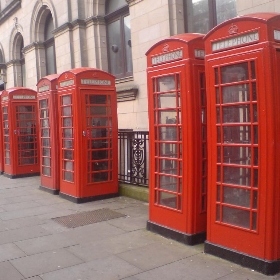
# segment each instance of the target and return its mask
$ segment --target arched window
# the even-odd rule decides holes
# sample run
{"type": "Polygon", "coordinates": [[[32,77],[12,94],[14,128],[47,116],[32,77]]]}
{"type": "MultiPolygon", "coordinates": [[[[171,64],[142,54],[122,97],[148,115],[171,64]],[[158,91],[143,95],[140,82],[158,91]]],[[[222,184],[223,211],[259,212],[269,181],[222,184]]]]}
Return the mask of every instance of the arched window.
{"type": "Polygon", "coordinates": [[[195,33],[202,33],[206,34],[210,30],[217,25],[227,20],[236,16],[237,15],[236,4],[236,0],[184,0],[185,22],[185,31],[195,33]]]}
{"type": "Polygon", "coordinates": [[[51,13],[49,13],[46,18],[45,24],[44,35],[45,54],[46,58],[46,73],[47,75],[56,73],[56,68],[55,53],[55,49],[53,33],[52,33],[54,29],[53,19],[51,13]]]}
{"type": "Polygon", "coordinates": [[[107,30],[107,43],[109,63],[109,69],[110,73],[116,76],[116,78],[122,78],[132,76],[133,71],[132,64],[131,36],[130,20],[129,9],[127,2],[124,0],[107,0],[106,3],[106,17],[105,15],[107,30]]]}
{"type": "Polygon", "coordinates": [[[24,44],[22,36],[21,35],[20,50],[20,63],[21,79],[21,83],[24,88],[26,85],[26,77],[25,64],[25,60],[23,52],[24,44]]]}

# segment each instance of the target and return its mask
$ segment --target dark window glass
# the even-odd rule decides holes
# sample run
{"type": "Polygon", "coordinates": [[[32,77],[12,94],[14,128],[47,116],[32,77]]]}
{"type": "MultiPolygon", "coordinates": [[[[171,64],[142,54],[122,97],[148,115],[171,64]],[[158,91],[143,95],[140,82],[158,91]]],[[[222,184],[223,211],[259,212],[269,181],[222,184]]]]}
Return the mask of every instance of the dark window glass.
{"type": "Polygon", "coordinates": [[[52,33],[54,29],[53,19],[51,14],[50,12],[46,19],[44,35],[44,39],[46,62],[46,73],[47,75],[56,73],[56,68],[55,53],[55,49],[53,33],[52,33]]]}
{"type": "Polygon", "coordinates": [[[227,20],[236,16],[237,15],[236,8],[236,0],[184,0],[185,20],[185,26],[186,32],[207,33],[211,29],[217,25],[227,20]]]}
{"type": "Polygon", "coordinates": [[[124,77],[131,76],[133,71],[132,66],[131,34],[130,19],[128,6],[126,0],[110,0],[106,2],[106,16],[105,16],[107,28],[107,43],[109,66],[109,71],[118,78],[122,78],[124,77]]]}

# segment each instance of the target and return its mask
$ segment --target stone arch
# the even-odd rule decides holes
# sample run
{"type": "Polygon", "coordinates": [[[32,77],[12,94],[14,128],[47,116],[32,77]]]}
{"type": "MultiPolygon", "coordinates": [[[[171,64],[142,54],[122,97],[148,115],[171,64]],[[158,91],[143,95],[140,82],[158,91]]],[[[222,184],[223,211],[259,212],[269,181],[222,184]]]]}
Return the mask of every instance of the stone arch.
{"type": "Polygon", "coordinates": [[[44,31],[46,19],[49,13],[51,13],[53,20],[54,25],[54,29],[56,29],[58,24],[57,21],[57,15],[53,4],[51,0],[38,0],[34,7],[32,14],[30,28],[31,39],[31,43],[34,42],[40,42],[44,41],[44,31]]]}
{"type": "Polygon", "coordinates": [[[21,43],[24,37],[23,34],[23,29],[21,25],[20,25],[16,22],[11,34],[10,39],[10,51],[9,56],[10,60],[16,60],[21,58],[21,43]]]}
{"type": "Polygon", "coordinates": [[[6,61],[5,56],[4,49],[1,43],[0,44],[0,64],[4,64],[6,61]]]}

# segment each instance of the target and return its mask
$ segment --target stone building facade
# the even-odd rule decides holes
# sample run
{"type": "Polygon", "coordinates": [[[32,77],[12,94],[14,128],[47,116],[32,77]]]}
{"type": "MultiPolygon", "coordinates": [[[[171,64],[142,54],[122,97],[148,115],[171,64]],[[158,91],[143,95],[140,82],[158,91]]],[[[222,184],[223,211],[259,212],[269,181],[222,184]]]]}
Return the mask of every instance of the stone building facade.
{"type": "Polygon", "coordinates": [[[238,0],[77,0],[0,0],[0,77],[7,89],[16,86],[24,86],[35,89],[39,79],[49,74],[62,72],[77,67],[92,67],[111,72],[117,77],[118,107],[118,120],[120,129],[148,130],[148,118],[146,70],[146,51],[159,40],[178,34],[188,32],[195,32],[206,33],[217,24],[232,17],[257,12],[280,12],[280,0],[252,0],[248,1],[238,0]]]}

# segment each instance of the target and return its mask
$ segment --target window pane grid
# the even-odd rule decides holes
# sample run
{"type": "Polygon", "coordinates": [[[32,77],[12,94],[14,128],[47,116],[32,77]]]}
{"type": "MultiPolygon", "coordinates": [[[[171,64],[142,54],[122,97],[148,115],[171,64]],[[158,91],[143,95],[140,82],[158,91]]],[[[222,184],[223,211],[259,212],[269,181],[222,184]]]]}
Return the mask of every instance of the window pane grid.
{"type": "Polygon", "coordinates": [[[12,164],[11,163],[10,154],[10,134],[8,119],[8,107],[6,106],[2,108],[3,122],[3,136],[4,144],[4,163],[8,165],[12,164]]]}
{"type": "Polygon", "coordinates": [[[255,65],[252,61],[239,64],[220,67],[215,69],[216,77],[216,104],[217,148],[217,188],[216,211],[216,222],[242,228],[251,231],[257,231],[258,195],[258,120],[257,103],[255,81],[255,65]]]}
{"type": "Polygon", "coordinates": [[[62,150],[62,180],[70,182],[74,182],[74,145],[73,124],[73,120],[72,109],[73,111],[72,102],[72,95],[64,95],[60,97],[61,111],[61,128],[62,150]]]}

